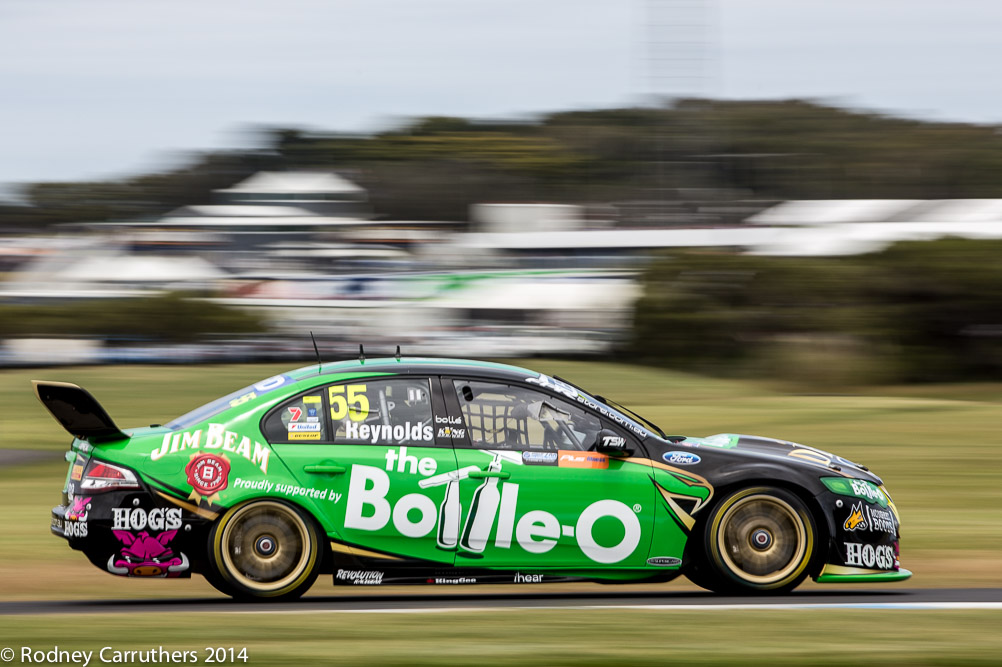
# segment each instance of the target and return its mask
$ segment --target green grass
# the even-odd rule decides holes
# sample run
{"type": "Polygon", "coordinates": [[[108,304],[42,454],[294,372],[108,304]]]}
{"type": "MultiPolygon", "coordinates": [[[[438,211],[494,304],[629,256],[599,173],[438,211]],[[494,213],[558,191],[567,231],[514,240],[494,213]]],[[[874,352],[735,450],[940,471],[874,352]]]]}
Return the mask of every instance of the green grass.
{"type": "MultiPolygon", "coordinates": [[[[713,379],[617,364],[534,360],[523,365],[563,377],[636,409],[673,433],[705,435],[721,432],[749,433],[779,437],[830,450],[867,465],[883,477],[903,517],[902,564],[917,574],[906,586],[1002,585],[1002,386],[981,384],[866,389],[864,393],[848,395],[791,395],[764,383],[713,379]]],[[[30,378],[77,382],[91,390],[122,427],[162,423],[209,400],[286,369],[284,365],[233,365],[229,366],[126,366],[2,371],[0,379],[0,448],[36,448],[52,452],[53,461],[0,470],[0,598],[107,597],[214,594],[200,578],[178,582],[124,580],[101,573],[48,532],[49,509],[57,503],[66,465],[59,457],[70,439],[32,395],[30,378]]],[[[322,578],[314,591],[330,594],[332,586],[322,578]]]]}
{"type": "Polygon", "coordinates": [[[864,610],[836,611],[664,611],[617,609],[607,610],[502,610],[425,614],[318,613],[262,614],[165,612],[161,614],[5,617],[0,628],[0,646],[15,648],[19,665],[22,645],[39,651],[52,649],[96,651],[92,665],[99,664],[97,653],[106,645],[117,651],[159,649],[196,652],[200,663],[205,661],[205,647],[247,648],[248,665],[342,664],[372,667],[406,665],[477,665],[481,667],[512,665],[744,665],[863,664],[890,667],[901,665],[996,665],[1002,652],[999,612],[953,611],[949,612],[864,610]]]}

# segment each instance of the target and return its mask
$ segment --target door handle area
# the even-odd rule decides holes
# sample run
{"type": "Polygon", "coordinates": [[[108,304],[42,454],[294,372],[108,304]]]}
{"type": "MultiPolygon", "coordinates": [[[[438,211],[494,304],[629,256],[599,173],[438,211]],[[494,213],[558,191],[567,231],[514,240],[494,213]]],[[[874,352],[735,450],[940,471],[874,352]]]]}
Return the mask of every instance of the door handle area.
{"type": "Polygon", "coordinates": [[[471,471],[468,476],[471,479],[484,479],[489,478],[510,479],[510,473],[501,471],[485,471],[481,470],[479,471],[471,471]]]}
{"type": "Polygon", "coordinates": [[[313,464],[304,466],[303,470],[308,473],[321,474],[332,474],[330,475],[342,474],[346,472],[346,467],[334,464],[313,464]]]}

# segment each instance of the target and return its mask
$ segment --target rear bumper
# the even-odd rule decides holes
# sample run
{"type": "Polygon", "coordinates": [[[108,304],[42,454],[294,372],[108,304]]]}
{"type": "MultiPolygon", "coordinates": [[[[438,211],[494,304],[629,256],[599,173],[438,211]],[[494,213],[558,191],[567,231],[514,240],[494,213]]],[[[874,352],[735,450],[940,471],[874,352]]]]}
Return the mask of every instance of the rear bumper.
{"type": "Polygon", "coordinates": [[[111,574],[130,577],[165,578],[189,577],[204,552],[207,522],[177,505],[166,503],[149,493],[146,488],[115,491],[83,496],[71,484],[71,490],[65,497],[64,504],[52,508],[50,516],[50,533],[66,540],[73,549],[84,552],[94,565],[111,574]]]}
{"type": "MultiPolygon", "coordinates": [[[[65,539],[70,540],[71,536],[67,534],[66,527],[67,523],[75,524],[80,523],[85,537],[88,524],[85,522],[68,522],[65,518],[66,506],[57,506],[52,508],[50,530],[52,534],[65,539]]],[[[70,530],[74,530],[72,527],[70,530]]]]}

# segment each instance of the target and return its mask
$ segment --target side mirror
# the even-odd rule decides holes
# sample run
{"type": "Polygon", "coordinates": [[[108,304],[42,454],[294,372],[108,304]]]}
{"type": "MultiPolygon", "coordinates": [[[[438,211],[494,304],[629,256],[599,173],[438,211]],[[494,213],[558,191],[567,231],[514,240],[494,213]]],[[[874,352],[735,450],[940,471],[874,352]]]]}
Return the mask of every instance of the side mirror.
{"type": "Polygon", "coordinates": [[[603,429],[597,435],[594,449],[596,452],[612,456],[623,457],[632,455],[632,449],[628,448],[626,438],[611,430],[603,429]]]}

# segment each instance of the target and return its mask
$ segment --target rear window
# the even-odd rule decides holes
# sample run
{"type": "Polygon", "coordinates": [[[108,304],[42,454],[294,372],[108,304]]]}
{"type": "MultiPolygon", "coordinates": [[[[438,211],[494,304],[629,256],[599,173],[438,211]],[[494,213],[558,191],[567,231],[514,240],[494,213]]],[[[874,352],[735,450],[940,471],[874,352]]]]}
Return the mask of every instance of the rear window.
{"type": "Polygon", "coordinates": [[[185,429],[193,425],[211,418],[227,410],[257,398],[293,382],[292,378],[284,374],[280,374],[266,379],[222,397],[189,412],[169,422],[166,426],[173,430],[185,429]]]}

